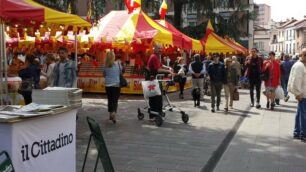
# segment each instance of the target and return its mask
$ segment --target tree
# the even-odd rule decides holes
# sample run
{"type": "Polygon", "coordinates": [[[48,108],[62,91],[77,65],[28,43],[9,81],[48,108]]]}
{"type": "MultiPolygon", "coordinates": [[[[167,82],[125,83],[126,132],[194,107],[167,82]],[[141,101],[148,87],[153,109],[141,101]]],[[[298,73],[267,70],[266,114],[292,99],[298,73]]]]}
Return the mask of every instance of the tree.
{"type": "Polygon", "coordinates": [[[57,0],[34,0],[37,2],[48,7],[58,10],[58,11],[67,12],[70,10],[72,11],[69,11],[73,14],[76,14],[77,13],[76,6],[77,0],[59,0],[61,1],[57,0]],[[71,9],[68,8],[71,7],[71,9]]]}

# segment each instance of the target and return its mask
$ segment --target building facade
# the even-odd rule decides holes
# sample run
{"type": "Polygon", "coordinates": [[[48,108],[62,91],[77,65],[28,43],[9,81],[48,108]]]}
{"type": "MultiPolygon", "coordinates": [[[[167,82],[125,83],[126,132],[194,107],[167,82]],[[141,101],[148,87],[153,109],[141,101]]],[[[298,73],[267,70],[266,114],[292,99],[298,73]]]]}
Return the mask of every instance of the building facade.
{"type": "Polygon", "coordinates": [[[265,28],[260,26],[255,25],[254,28],[254,48],[256,48],[261,52],[265,54],[267,54],[270,50],[270,29],[265,28]]]}
{"type": "Polygon", "coordinates": [[[257,9],[256,7],[256,12],[257,16],[256,21],[255,19],[254,24],[259,26],[261,27],[268,28],[271,20],[271,7],[269,5],[263,4],[255,4],[259,7],[257,9]]]}

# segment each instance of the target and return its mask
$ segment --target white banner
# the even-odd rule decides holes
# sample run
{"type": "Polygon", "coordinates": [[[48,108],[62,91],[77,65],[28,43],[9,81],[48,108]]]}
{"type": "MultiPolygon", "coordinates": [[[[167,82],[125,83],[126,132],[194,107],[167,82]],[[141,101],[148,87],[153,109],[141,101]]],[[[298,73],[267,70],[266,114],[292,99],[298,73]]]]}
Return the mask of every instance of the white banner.
{"type": "Polygon", "coordinates": [[[71,111],[56,115],[52,115],[41,117],[37,117],[25,120],[20,122],[8,124],[0,123],[0,135],[10,139],[3,141],[1,138],[0,151],[4,149],[9,152],[16,171],[21,172],[76,172],[76,151],[75,153],[76,145],[76,116],[77,110],[71,110],[71,111]]]}

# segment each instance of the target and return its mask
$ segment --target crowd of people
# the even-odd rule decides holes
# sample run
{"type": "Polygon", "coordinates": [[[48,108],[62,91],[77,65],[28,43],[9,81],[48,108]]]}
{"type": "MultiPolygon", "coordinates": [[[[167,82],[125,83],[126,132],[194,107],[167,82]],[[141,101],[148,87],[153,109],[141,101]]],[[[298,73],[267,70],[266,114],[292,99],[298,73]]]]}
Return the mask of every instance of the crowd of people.
{"type": "Polygon", "coordinates": [[[76,65],[74,61],[69,58],[67,49],[63,47],[58,49],[58,55],[59,59],[57,61],[54,53],[46,54],[45,63],[41,63],[42,59],[40,55],[34,53],[25,55],[24,63],[18,56],[18,54],[15,54],[12,59],[12,63],[9,67],[10,75],[14,75],[14,73],[19,76],[22,80],[20,85],[18,89],[18,93],[20,93],[23,97],[26,105],[32,103],[32,89],[40,89],[40,81],[41,75],[46,77],[47,81],[47,86],[54,87],[64,87],[71,88],[76,87],[77,79],[76,69],[76,65]]]}
{"type": "Polygon", "coordinates": [[[220,111],[221,95],[222,88],[224,89],[225,101],[224,109],[226,112],[233,108],[233,100],[234,94],[239,87],[239,81],[241,77],[247,78],[249,83],[250,103],[251,107],[261,108],[260,100],[262,83],[264,83],[264,89],[263,93],[266,98],[266,109],[274,110],[277,103],[279,105],[282,97],[286,103],[290,97],[288,93],[290,91],[298,102],[298,107],[296,117],[296,122],[293,136],[306,142],[306,86],[306,50],[304,49],[299,59],[291,59],[291,57],[283,53],[278,58],[272,50],[266,58],[259,54],[256,48],[251,49],[250,54],[245,58],[244,62],[238,61],[236,56],[228,57],[220,60],[220,55],[216,53],[211,56],[206,58],[203,60],[199,54],[195,54],[193,57],[193,61],[188,66],[182,57],[178,57],[173,67],[174,69],[166,66],[161,63],[158,58],[160,55],[159,47],[155,47],[156,51],[154,53],[149,59],[147,67],[149,71],[153,71],[153,73],[167,73],[172,75],[175,81],[179,83],[180,90],[179,97],[180,99],[184,99],[183,93],[187,75],[191,75],[192,79],[193,89],[200,89],[201,96],[204,99],[203,89],[206,78],[208,78],[210,82],[211,95],[211,112],[220,111]],[[256,100],[254,96],[254,91],[256,91],[256,100]]]}
{"type": "MultiPolygon", "coordinates": [[[[179,99],[184,99],[184,89],[188,76],[192,76],[192,88],[200,90],[200,96],[204,101],[204,90],[205,86],[209,80],[211,107],[211,112],[220,111],[222,89],[224,89],[225,100],[224,101],[224,111],[226,112],[233,108],[234,96],[238,89],[241,78],[247,78],[249,83],[250,107],[262,108],[260,102],[262,82],[265,88],[263,93],[266,97],[266,109],[274,110],[275,106],[280,104],[280,99],[283,98],[285,102],[289,100],[289,91],[293,94],[298,101],[298,108],[296,118],[296,123],[294,133],[294,138],[300,138],[306,141],[306,76],[306,50],[303,50],[299,60],[294,60],[288,55],[282,53],[280,57],[276,57],[275,53],[271,51],[267,58],[262,57],[255,48],[251,49],[249,54],[243,61],[235,56],[222,57],[218,52],[204,58],[200,54],[195,54],[189,64],[186,63],[186,59],[182,57],[177,57],[176,61],[172,64],[170,58],[165,58],[165,64],[162,63],[161,56],[162,48],[160,45],[156,45],[152,54],[149,58],[146,64],[146,70],[150,75],[146,75],[146,81],[160,73],[169,74],[179,86],[179,99]],[[256,91],[256,96],[253,95],[256,91]],[[282,94],[279,93],[281,89],[282,94]]],[[[47,77],[47,85],[53,87],[76,87],[77,67],[74,61],[69,58],[67,48],[60,47],[57,54],[59,58],[57,61],[54,54],[47,54],[44,65],[41,65],[41,60],[37,54],[32,54],[26,55],[25,62],[21,63],[17,61],[17,57],[14,57],[12,63],[14,67],[18,66],[18,75],[22,78],[22,82],[18,91],[24,98],[26,104],[32,103],[32,89],[40,89],[40,75],[47,77]]],[[[108,105],[109,119],[116,124],[116,116],[118,105],[118,101],[120,94],[120,76],[124,70],[121,60],[117,58],[113,51],[107,49],[105,57],[105,65],[102,72],[105,79],[105,88],[108,101],[108,105]]]]}

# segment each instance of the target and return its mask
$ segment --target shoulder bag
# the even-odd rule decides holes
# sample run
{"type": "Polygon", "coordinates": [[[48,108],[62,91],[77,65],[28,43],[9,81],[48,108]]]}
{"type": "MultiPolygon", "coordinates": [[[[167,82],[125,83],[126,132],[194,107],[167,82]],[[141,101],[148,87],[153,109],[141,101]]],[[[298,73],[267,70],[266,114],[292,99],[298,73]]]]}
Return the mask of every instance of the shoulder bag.
{"type": "Polygon", "coordinates": [[[128,82],[127,81],[123,76],[122,71],[120,66],[121,66],[118,61],[119,73],[120,83],[120,87],[127,87],[128,86],[128,82]]]}

